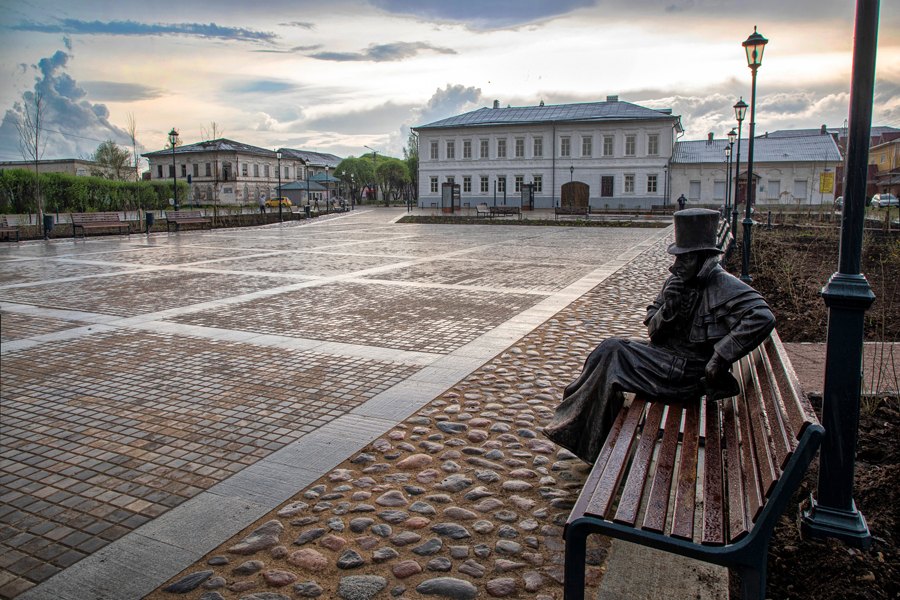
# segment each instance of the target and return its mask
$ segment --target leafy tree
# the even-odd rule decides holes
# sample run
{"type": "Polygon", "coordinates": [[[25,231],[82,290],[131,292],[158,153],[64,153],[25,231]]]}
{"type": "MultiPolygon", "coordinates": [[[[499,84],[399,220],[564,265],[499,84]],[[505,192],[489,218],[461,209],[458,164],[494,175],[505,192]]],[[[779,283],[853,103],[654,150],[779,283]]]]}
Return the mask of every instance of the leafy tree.
{"type": "Polygon", "coordinates": [[[121,148],[112,140],[106,140],[99,145],[95,152],[89,155],[88,159],[96,163],[100,167],[92,167],[91,175],[99,177],[105,177],[121,181],[130,179],[131,163],[132,156],[130,151],[121,148]]]}
{"type": "Polygon", "coordinates": [[[395,201],[399,198],[405,186],[410,180],[406,163],[400,160],[393,158],[385,158],[379,163],[377,171],[379,185],[386,202],[388,204],[392,196],[395,201]]]}
{"type": "Polygon", "coordinates": [[[374,178],[374,171],[372,161],[361,158],[356,158],[351,156],[342,160],[334,170],[335,176],[339,177],[349,189],[352,197],[359,201],[361,190],[369,185],[374,178]]]}
{"type": "Polygon", "coordinates": [[[412,190],[413,199],[418,200],[419,168],[419,150],[418,137],[415,133],[410,132],[407,146],[404,150],[404,159],[405,159],[412,190]]]}

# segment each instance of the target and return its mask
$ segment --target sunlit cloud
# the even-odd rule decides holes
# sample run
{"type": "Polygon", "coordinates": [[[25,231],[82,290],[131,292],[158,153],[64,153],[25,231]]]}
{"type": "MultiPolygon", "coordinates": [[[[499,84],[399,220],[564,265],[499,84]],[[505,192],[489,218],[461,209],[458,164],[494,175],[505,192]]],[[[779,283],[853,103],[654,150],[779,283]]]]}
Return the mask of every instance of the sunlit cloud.
{"type": "Polygon", "coordinates": [[[174,24],[154,23],[142,23],[135,21],[85,21],[73,19],[59,19],[52,22],[42,23],[30,20],[24,20],[9,28],[15,30],[48,33],[61,33],[87,35],[163,36],[167,35],[184,36],[235,41],[260,42],[272,42],[280,37],[271,32],[257,31],[251,29],[219,26],[214,23],[205,24],[199,23],[178,23],[174,24]]]}
{"type": "Polygon", "coordinates": [[[398,61],[417,56],[421,50],[431,50],[439,54],[457,54],[455,50],[443,47],[439,47],[423,42],[396,42],[387,44],[372,44],[366,50],[357,53],[325,52],[309,55],[315,59],[341,62],[352,61],[362,61],[381,62],[398,61]]]}

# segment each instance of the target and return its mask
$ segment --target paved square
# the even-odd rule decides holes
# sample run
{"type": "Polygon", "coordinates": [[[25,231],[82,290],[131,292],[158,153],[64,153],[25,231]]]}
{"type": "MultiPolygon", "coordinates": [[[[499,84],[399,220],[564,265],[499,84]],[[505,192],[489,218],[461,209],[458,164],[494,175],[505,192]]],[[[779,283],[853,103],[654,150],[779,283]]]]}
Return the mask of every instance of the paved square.
{"type": "MultiPolygon", "coordinates": [[[[395,225],[398,210],[360,210],[308,223],[233,230],[1,245],[0,250],[0,336],[3,445],[0,449],[0,598],[16,597],[136,529],[213,490],[239,486],[263,507],[279,500],[264,489],[237,483],[274,470],[294,469],[296,474],[267,479],[285,499],[302,488],[301,476],[330,455],[318,451],[306,462],[275,458],[309,450],[331,425],[358,413],[368,415],[357,430],[339,433],[330,443],[338,463],[358,448],[436,397],[593,286],[598,268],[659,237],[659,230],[536,227],[395,225]]],[[[596,316],[598,327],[633,331],[633,322],[618,320],[612,307],[596,316]]],[[[567,318],[558,339],[588,324],[567,318]]]]}

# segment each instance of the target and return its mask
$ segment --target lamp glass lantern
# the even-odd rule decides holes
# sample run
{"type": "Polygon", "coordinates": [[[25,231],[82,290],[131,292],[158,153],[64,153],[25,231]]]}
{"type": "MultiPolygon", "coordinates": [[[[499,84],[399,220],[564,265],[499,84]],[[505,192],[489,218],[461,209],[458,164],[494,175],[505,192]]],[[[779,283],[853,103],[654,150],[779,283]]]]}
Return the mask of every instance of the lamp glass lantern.
{"type": "Polygon", "coordinates": [[[761,66],[764,49],[769,40],[759,34],[754,26],[754,32],[749,36],[747,40],[742,43],[745,49],[748,65],[753,71],[761,66]]]}
{"type": "Polygon", "coordinates": [[[169,133],[168,136],[169,141],[174,150],[174,148],[177,142],[177,140],[179,136],[178,132],[173,128],[169,133]]]}
{"type": "Polygon", "coordinates": [[[737,121],[742,122],[745,118],[747,110],[750,107],[741,99],[734,105],[735,115],[737,121]]]}
{"type": "Polygon", "coordinates": [[[733,128],[732,129],[727,135],[728,141],[729,139],[729,144],[733,145],[734,144],[737,137],[737,134],[733,128]]]}
{"type": "Polygon", "coordinates": [[[724,151],[725,153],[726,159],[730,158],[731,154],[731,148],[730,146],[726,146],[724,151]]]}

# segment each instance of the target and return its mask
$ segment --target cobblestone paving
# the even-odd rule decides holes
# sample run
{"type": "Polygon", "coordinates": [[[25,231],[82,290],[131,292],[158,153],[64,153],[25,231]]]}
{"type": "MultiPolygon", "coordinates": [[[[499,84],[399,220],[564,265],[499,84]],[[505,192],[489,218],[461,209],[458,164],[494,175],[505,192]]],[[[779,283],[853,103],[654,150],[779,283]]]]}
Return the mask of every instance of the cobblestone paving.
{"type": "MultiPolygon", "coordinates": [[[[106,238],[0,247],[2,447],[0,447],[0,598],[12,598],[219,482],[407,379],[421,369],[420,357],[439,357],[519,314],[595,267],[655,233],[653,230],[561,231],[555,228],[390,225],[397,212],[375,210],[320,221],[241,230],[106,238]],[[409,262],[478,265],[480,255],[489,259],[481,275],[467,267],[466,289],[441,285],[435,270],[401,271],[409,262]],[[279,339],[324,340],[349,344],[323,353],[280,346],[279,339]],[[368,346],[376,354],[387,349],[413,350],[414,358],[366,359],[368,346]],[[166,310],[174,311],[166,321],[118,321],[166,310]],[[574,261],[556,248],[577,247],[581,239],[585,263],[574,261]],[[199,310],[196,304],[213,300],[231,301],[216,310],[199,310]],[[45,282],[28,274],[53,271],[51,279],[73,277],[75,280],[45,282]],[[547,260],[537,261],[533,249],[552,244],[547,260]],[[117,269],[152,268],[151,271],[114,275],[117,269]],[[271,292],[266,298],[238,298],[256,292],[271,292]],[[524,263],[541,264],[530,272],[521,270],[524,263]],[[303,270],[290,268],[300,256],[303,270]],[[275,289],[302,283],[302,289],[275,289]]],[[[471,379],[460,386],[481,389],[480,405],[466,405],[466,392],[440,399],[418,418],[429,422],[400,424],[406,440],[390,439],[391,451],[379,443],[369,452],[378,464],[395,464],[392,453],[427,454],[434,460],[453,448],[462,454],[433,465],[450,474],[448,460],[469,478],[475,468],[467,459],[480,458],[513,468],[502,460],[531,460],[527,469],[552,468],[533,462],[543,454],[529,447],[516,422],[537,424],[551,404],[519,389],[520,400],[471,379]],[[476,444],[464,434],[444,435],[437,427],[438,414],[465,425],[465,415],[490,420],[488,438],[476,444]],[[447,447],[438,454],[416,447],[413,453],[399,443],[434,441],[447,447]],[[510,424],[518,443],[490,428],[510,424]],[[467,440],[471,454],[450,443],[450,437],[467,440]],[[492,449],[505,453],[501,460],[486,456],[492,449]]],[[[357,461],[351,468],[381,480],[366,489],[373,494],[387,484],[397,488],[403,473],[393,481],[375,465],[357,461]]],[[[457,567],[461,548],[447,555],[448,545],[432,566],[439,570],[457,567]]],[[[515,348],[491,364],[529,378],[510,362],[521,359],[515,348]]],[[[323,517],[353,495],[333,490],[340,482],[327,482],[328,492],[348,495],[346,500],[318,498],[334,505],[317,514],[323,517]]],[[[538,502],[532,512],[556,497],[541,498],[539,487],[519,495],[538,502]]],[[[524,539],[554,526],[552,509],[524,539]]],[[[603,309],[611,323],[623,328],[614,302],[603,309]]],[[[430,491],[422,500],[443,511],[443,500],[430,491]]],[[[443,491],[461,508],[466,501],[455,492],[443,491]]],[[[465,513],[449,512],[447,522],[465,521],[465,513]]],[[[506,493],[495,494],[507,506],[514,500],[506,493]]],[[[631,281],[616,293],[635,293],[631,281]]],[[[228,589],[218,590],[232,599],[242,594],[228,589]]],[[[404,472],[416,483],[422,470],[404,472]]],[[[406,556],[402,541],[390,545],[406,556]]],[[[555,542],[539,542],[544,554],[555,542]]],[[[489,379],[490,364],[477,377],[489,379]]],[[[384,558],[392,570],[398,561],[384,558]]],[[[471,586],[484,579],[471,575],[471,586]]]]}
{"type": "Polygon", "coordinates": [[[339,282],[285,293],[262,299],[182,316],[170,320],[180,323],[267,333],[312,339],[378,346],[397,349],[447,354],[543,299],[540,295],[489,292],[476,290],[437,289],[394,285],[339,282]]]}
{"type": "MultiPolygon", "coordinates": [[[[309,487],[148,596],[148,600],[186,599],[240,598],[246,594],[281,593],[284,597],[369,598],[394,596],[401,600],[434,596],[442,598],[508,597],[561,600],[564,556],[563,526],[590,467],[540,435],[541,428],[549,421],[566,385],[576,378],[588,353],[610,335],[645,336],[642,320],[648,303],[664,278],[671,259],[665,252],[669,239],[658,244],[423,408],[309,487]]],[[[609,548],[608,539],[589,536],[586,582],[593,595],[602,580],[609,548]]]]}
{"type": "Polygon", "coordinates": [[[0,311],[0,342],[4,342],[19,339],[23,339],[70,329],[89,324],[85,322],[69,321],[59,319],[0,311]]]}

